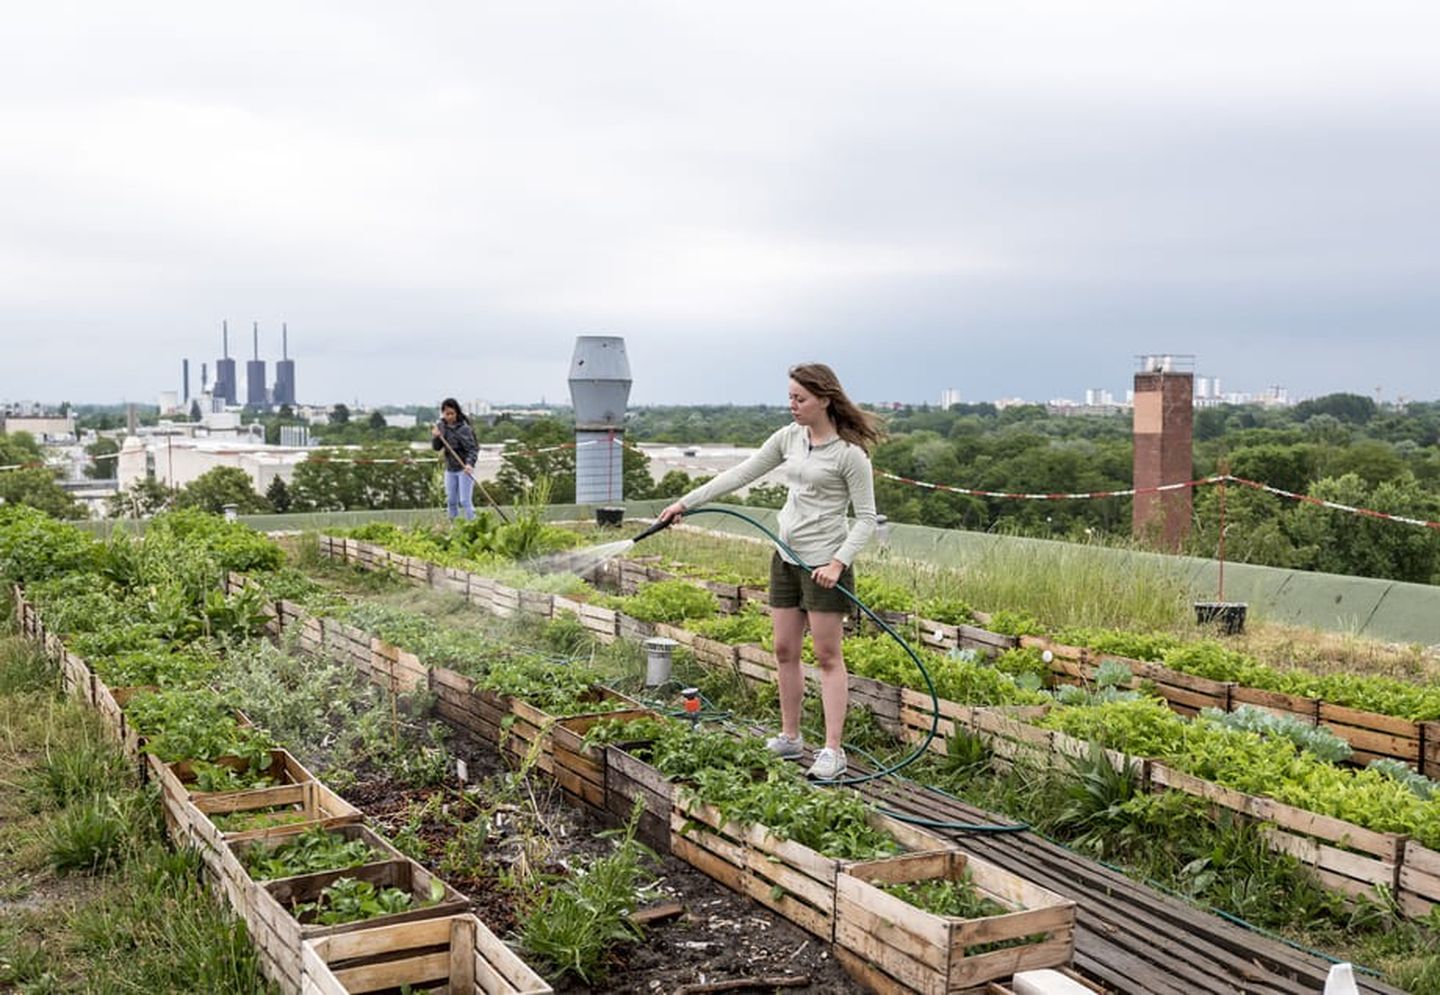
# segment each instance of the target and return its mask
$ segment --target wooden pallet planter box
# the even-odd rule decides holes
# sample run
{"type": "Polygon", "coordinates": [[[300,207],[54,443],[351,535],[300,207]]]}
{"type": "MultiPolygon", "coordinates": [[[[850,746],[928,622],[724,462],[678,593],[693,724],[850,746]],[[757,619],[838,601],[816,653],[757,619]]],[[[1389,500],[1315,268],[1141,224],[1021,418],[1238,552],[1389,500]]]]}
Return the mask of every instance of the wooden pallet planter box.
{"type": "Polygon", "coordinates": [[[325,620],[319,616],[307,615],[301,624],[298,637],[298,644],[301,651],[312,654],[318,654],[324,652],[325,638],[324,630],[325,620]]]}
{"type": "Polygon", "coordinates": [[[371,636],[370,644],[369,676],[373,683],[393,693],[404,693],[428,686],[429,682],[428,669],[416,655],[378,638],[371,636]]]}
{"type": "Polygon", "coordinates": [[[1406,836],[1370,830],[1334,817],[1314,813],[1264,797],[1252,795],[1192,776],[1156,760],[1150,763],[1150,789],[1180,791],[1205,800],[1216,806],[1271,825],[1263,831],[1272,849],[1289,854],[1312,868],[1323,886],[1353,896],[1370,896],[1378,885],[1393,891],[1397,888],[1406,836]]]}
{"type": "Polygon", "coordinates": [[[1420,770],[1424,762],[1423,752],[1424,734],[1423,724],[1409,719],[1387,716],[1320,701],[1318,707],[1318,724],[1350,743],[1354,752],[1351,759],[1358,764],[1367,764],[1376,759],[1397,759],[1420,770]]]}
{"type": "Polygon", "coordinates": [[[639,642],[656,635],[656,623],[649,622],[634,618],[622,612],[617,614],[618,628],[618,634],[621,639],[633,642],[639,642]]]}
{"type": "Polygon", "coordinates": [[[448,722],[484,742],[493,746],[499,743],[500,723],[506,712],[497,706],[499,699],[492,696],[488,707],[475,688],[475,680],[448,668],[436,667],[429,670],[430,690],[436,697],[435,708],[437,713],[448,722]]]}
{"type": "Polygon", "coordinates": [[[519,590],[496,582],[492,586],[491,599],[491,612],[500,617],[509,618],[519,613],[521,603],[519,590]]]}
{"type": "Polygon", "coordinates": [[[1242,705],[1250,705],[1261,708],[1283,717],[1291,717],[1311,725],[1317,724],[1319,716],[1320,700],[1283,693],[1240,686],[1235,686],[1231,694],[1229,710],[1233,711],[1242,705]]]}
{"type": "MultiPolygon", "coordinates": [[[[491,697],[497,705],[502,705],[508,710],[509,720],[501,725],[500,748],[522,762],[533,754],[536,758],[536,767],[547,774],[555,775],[554,739],[553,734],[560,719],[519,698],[494,695],[488,692],[477,692],[491,697]]],[[[635,702],[606,688],[595,686],[584,696],[584,700],[596,706],[580,714],[597,720],[631,707],[635,702]]]]}
{"type": "Polygon", "coordinates": [[[758,644],[740,644],[735,648],[736,656],[736,666],[740,673],[746,680],[756,684],[773,684],[777,681],[778,663],[773,652],[758,644]]]}
{"type": "Polygon", "coordinates": [[[438,880],[414,861],[402,859],[342,870],[257,883],[246,911],[246,923],[263,964],[286,991],[299,991],[301,987],[301,948],[303,942],[382,926],[413,922],[462,913],[468,908],[468,899],[454,889],[442,884],[444,895],[438,903],[430,904],[431,882],[438,880]],[[369,882],[377,887],[396,887],[413,895],[416,907],[405,911],[337,925],[322,925],[300,922],[290,910],[297,904],[316,900],[326,886],[343,877],[350,877],[369,882]]]}
{"type": "Polygon", "coordinates": [[[693,582],[715,594],[720,610],[726,614],[734,614],[740,608],[740,585],[708,580],[700,580],[693,582]]]}
{"type": "Polygon", "coordinates": [[[653,849],[662,854],[670,852],[671,826],[674,786],[659,770],[640,757],[646,745],[641,743],[606,744],[604,765],[605,785],[604,809],[622,823],[629,819],[637,800],[643,808],[637,829],[636,836],[653,849]]]}
{"type": "Polygon", "coordinates": [[[992,632],[976,626],[962,625],[957,627],[958,648],[969,648],[988,653],[1001,652],[1018,647],[1019,641],[1017,637],[992,632]]]}
{"type": "Polygon", "coordinates": [[[697,663],[709,667],[734,670],[739,666],[738,646],[696,634],[690,647],[697,663]]]}
{"type": "Polygon", "coordinates": [[[423,583],[428,584],[435,566],[428,561],[419,557],[408,556],[403,558],[404,568],[403,572],[409,579],[423,583]]]}
{"type": "Polygon", "coordinates": [[[1440,852],[1428,848],[1413,840],[1409,840],[1404,845],[1396,895],[1404,913],[1413,918],[1426,918],[1434,907],[1440,906],[1440,852]]]}
{"type": "Polygon", "coordinates": [[[688,648],[692,647],[696,634],[691,630],[668,623],[658,622],[653,624],[654,635],[658,637],[669,638],[688,648]]]}
{"type": "MultiPolygon", "coordinates": [[[[757,824],[743,825],[724,819],[716,809],[700,801],[682,785],[675,790],[671,821],[670,852],[723,885],[760,903],[828,943],[834,938],[836,878],[843,861],[825,856],[804,845],[775,836],[767,827],[757,824]]],[[[947,849],[946,841],[920,828],[871,812],[871,826],[890,832],[906,849],[947,849]]]]}
{"type": "Polygon", "coordinates": [[[1232,682],[1223,682],[1181,673],[1156,663],[1106,655],[1093,655],[1081,650],[1084,659],[1058,655],[1050,664],[1051,673],[1060,683],[1081,684],[1092,682],[1100,666],[1108,661],[1118,663],[1130,669],[1131,679],[1123,686],[1134,689],[1147,681],[1172,710],[1188,717],[1194,717],[1202,708],[1216,708],[1222,711],[1229,710],[1233,692],[1238,687],[1232,682]]]}
{"type": "Polygon", "coordinates": [[[934,620],[918,617],[915,621],[921,642],[926,646],[937,649],[946,650],[958,649],[960,645],[960,634],[958,626],[934,620]]]}
{"type": "Polygon", "coordinates": [[[86,662],[80,657],[62,646],[59,659],[64,689],[71,696],[93,703],[95,699],[95,689],[96,677],[86,662]]]}
{"type": "Polygon", "coordinates": [[[496,582],[491,578],[469,573],[467,577],[466,598],[470,603],[485,611],[494,613],[494,593],[496,582]]]}
{"type": "Polygon", "coordinates": [[[622,559],[618,561],[618,581],[616,586],[622,595],[629,596],[635,594],[643,584],[650,582],[649,565],[642,562],[622,559]]]}
{"type": "MultiPolygon", "coordinates": [[[[251,876],[244,865],[250,853],[256,850],[273,851],[291,842],[304,833],[310,831],[310,827],[283,826],[264,831],[262,835],[254,835],[233,839],[226,837],[220,850],[219,869],[219,883],[236,914],[243,918],[250,903],[252,890],[265,882],[251,876]]],[[[330,827],[327,832],[348,841],[361,841],[370,849],[371,855],[366,864],[406,860],[405,856],[386,840],[359,821],[330,827]]]]}
{"type": "MultiPolygon", "coordinates": [[[[1046,706],[1000,706],[963,704],[938,698],[939,719],[935,720],[935,703],[928,692],[910,688],[899,688],[900,710],[899,716],[904,738],[911,742],[917,742],[927,736],[934,723],[936,734],[929,747],[932,752],[945,753],[948,749],[948,741],[957,729],[966,730],[990,741],[1007,733],[1043,747],[1048,752],[1052,746],[1047,732],[1037,730],[1033,733],[1021,728],[1026,720],[1045,715],[1046,706]],[[988,725],[982,723],[981,716],[993,714],[1000,720],[988,725]]],[[[1009,752],[1002,747],[1001,754],[1009,757],[1009,752]]]]}
{"type": "Polygon", "coordinates": [[[359,995],[407,987],[413,990],[435,989],[454,995],[547,995],[553,989],[473,915],[461,914],[385,926],[371,927],[305,941],[302,945],[302,995],[359,995]]]}
{"type": "Polygon", "coordinates": [[[532,617],[547,619],[551,618],[553,614],[554,595],[548,592],[535,591],[520,589],[519,594],[519,609],[522,614],[532,617]]]}
{"type": "Polygon", "coordinates": [[[1074,955],[1075,903],[997,866],[952,849],[851,864],[841,869],[836,882],[836,945],[908,991],[932,995],[951,995],[1022,971],[1066,966],[1074,955]],[[883,890],[879,885],[945,880],[958,881],[967,877],[981,894],[1011,911],[978,920],[938,915],[922,910],[883,890]],[[1000,949],[968,953],[975,946],[1007,942],[1013,944],[1000,949]]]}
{"type": "Polygon", "coordinates": [[[645,707],[615,711],[571,716],[557,721],[552,729],[554,773],[555,778],[567,794],[597,809],[605,810],[606,774],[606,752],[603,746],[585,746],[584,739],[589,730],[600,721],[616,720],[624,722],[642,718],[660,718],[659,713],[645,707]]]}
{"type": "Polygon", "coordinates": [[[738,590],[742,609],[746,604],[753,603],[768,613],[769,609],[768,588],[741,585],[738,590]]]}
{"type": "Polygon", "coordinates": [[[879,726],[888,733],[897,737],[902,734],[901,707],[902,689],[898,686],[853,674],[849,674],[849,694],[851,703],[868,709],[879,726]]]}
{"type": "Polygon", "coordinates": [[[618,611],[581,602],[570,602],[577,607],[576,613],[582,625],[602,642],[611,643],[618,635],[618,611]]]}

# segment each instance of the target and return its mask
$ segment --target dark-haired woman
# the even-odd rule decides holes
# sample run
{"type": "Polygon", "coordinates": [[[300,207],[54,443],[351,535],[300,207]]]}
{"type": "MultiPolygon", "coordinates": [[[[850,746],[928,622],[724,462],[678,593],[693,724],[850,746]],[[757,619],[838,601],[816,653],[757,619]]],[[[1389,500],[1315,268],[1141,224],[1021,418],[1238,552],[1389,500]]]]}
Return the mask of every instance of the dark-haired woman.
{"type": "Polygon", "coordinates": [[[445,468],[445,486],[448,516],[452,521],[463,511],[465,519],[473,519],[475,515],[472,500],[474,483],[473,468],[479,453],[479,446],[469,421],[454,398],[446,398],[441,405],[441,421],[432,427],[432,448],[438,451],[444,450],[445,468]]]}
{"type": "Polygon", "coordinates": [[[820,673],[826,741],[808,772],[811,777],[827,781],[843,775],[847,764],[841,741],[848,702],[848,677],[842,655],[843,622],[852,605],[836,586],[854,591],[852,561],[873,535],[876,520],[872,468],[867,452],[882,436],[876,417],[861,410],[847,397],[834,372],[822,363],[799,364],[789,370],[789,406],[793,421],[770,436],[755,455],[679,499],[661,512],[661,520],[677,519],[689,510],[744,486],[783,464],[789,492],[778,519],[780,539],[805,563],[803,568],[777,547],[771,562],[769,593],[777,661],[782,728],[766,745],[785,758],[802,756],[800,721],[804,684],[800,653],[808,624],[820,673]],[[853,506],[854,522],[847,522],[847,509],[853,506]]]}

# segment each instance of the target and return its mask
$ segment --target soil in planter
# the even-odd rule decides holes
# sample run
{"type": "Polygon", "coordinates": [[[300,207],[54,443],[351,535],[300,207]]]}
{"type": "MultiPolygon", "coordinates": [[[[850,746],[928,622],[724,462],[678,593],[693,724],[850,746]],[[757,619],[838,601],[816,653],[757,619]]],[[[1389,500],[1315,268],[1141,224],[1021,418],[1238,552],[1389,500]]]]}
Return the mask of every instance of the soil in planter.
{"type": "MultiPolygon", "coordinates": [[[[611,850],[611,839],[598,835],[609,827],[597,814],[573,804],[543,775],[521,779],[501,764],[491,746],[457,739],[449,747],[468,767],[470,794],[454,779],[439,787],[416,789],[397,782],[382,770],[361,770],[345,798],[365,812],[383,835],[470,898],[476,915],[502,938],[517,935],[528,888],[515,886],[535,873],[557,878],[611,850]]],[[[760,976],[803,976],[810,984],[795,991],[833,993],[861,992],[835,961],[827,945],[756,903],[730,891],[676,858],[666,856],[652,863],[657,893],[653,902],[678,902],[684,914],[647,925],[642,941],[613,949],[605,982],[590,987],[569,976],[554,981],[558,992],[668,993],[690,984],[760,976]]],[[[543,972],[550,968],[531,956],[526,959],[543,972]]]]}

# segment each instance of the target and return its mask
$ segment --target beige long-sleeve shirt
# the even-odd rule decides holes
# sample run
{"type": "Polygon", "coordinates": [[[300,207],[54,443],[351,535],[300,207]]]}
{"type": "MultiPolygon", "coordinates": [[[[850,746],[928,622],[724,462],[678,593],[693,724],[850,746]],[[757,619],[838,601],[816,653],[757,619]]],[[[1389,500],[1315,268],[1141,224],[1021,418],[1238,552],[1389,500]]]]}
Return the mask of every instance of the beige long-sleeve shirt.
{"type": "Polygon", "coordinates": [[[876,521],[872,465],[864,450],[839,438],[812,448],[806,427],[793,422],[773,433],[753,456],[679,499],[688,511],[746,485],[782,465],[789,494],[778,518],[780,538],[810,567],[824,566],[833,558],[849,566],[874,533],[876,521]],[[853,505],[855,517],[853,524],[847,523],[847,509],[853,505]]]}

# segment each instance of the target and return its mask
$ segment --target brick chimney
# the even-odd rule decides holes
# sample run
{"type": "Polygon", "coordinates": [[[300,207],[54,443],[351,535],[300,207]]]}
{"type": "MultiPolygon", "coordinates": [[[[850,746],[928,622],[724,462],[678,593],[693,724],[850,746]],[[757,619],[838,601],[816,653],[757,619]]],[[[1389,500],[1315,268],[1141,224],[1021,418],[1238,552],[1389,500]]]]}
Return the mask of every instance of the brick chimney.
{"type": "MultiPolygon", "coordinates": [[[[1194,373],[1174,370],[1176,357],[1166,356],[1142,356],[1142,371],[1135,374],[1133,420],[1133,483],[1137,490],[1193,480],[1192,442],[1194,373]]],[[[1191,488],[1183,487],[1159,493],[1137,494],[1133,500],[1132,535],[1170,551],[1178,551],[1190,528],[1193,497],[1191,488]]]]}

